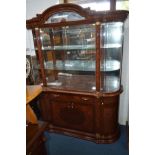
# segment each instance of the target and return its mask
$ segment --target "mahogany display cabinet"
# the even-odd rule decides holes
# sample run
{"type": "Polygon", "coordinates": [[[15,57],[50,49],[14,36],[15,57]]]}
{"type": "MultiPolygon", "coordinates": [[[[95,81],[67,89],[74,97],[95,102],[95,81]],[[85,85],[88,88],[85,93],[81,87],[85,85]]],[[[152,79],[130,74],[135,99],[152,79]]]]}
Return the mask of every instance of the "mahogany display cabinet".
{"type": "Polygon", "coordinates": [[[89,9],[85,9],[75,4],[58,4],[47,9],[41,14],[37,14],[37,16],[25,22],[28,29],[32,30],[36,54],[33,58],[33,71],[35,74],[35,84],[41,84],[43,87],[43,92],[40,99],[40,104],[43,120],[49,122],[49,131],[59,133],[93,141],[97,143],[111,143],[118,139],[119,135],[118,115],[119,99],[120,94],[123,90],[121,83],[121,74],[123,50],[124,21],[125,21],[128,15],[128,11],[101,11],[97,12],[89,9]]]}

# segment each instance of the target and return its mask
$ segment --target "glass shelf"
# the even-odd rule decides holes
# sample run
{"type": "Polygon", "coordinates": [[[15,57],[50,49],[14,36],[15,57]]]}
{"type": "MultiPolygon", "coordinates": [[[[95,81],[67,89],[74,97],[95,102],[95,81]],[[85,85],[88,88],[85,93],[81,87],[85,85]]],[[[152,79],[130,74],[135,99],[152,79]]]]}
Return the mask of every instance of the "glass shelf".
{"type": "MultiPolygon", "coordinates": [[[[66,70],[71,71],[95,71],[96,66],[95,61],[91,60],[84,61],[82,60],[69,60],[71,61],[67,60],[65,61],[57,60],[55,66],[52,61],[45,62],[44,65],[45,69],[52,70],[61,70],[68,71],[66,70]]],[[[117,60],[107,60],[106,63],[102,64],[101,65],[101,71],[115,71],[120,69],[120,62],[117,60]]],[[[37,69],[39,69],[39,66],[36,66],[38,67],[34,67],[37,69]]]]}
{"type": "Polygon", "coordinates": [[[42,47],[42,50],[58,50],[56,51],[61,50],[85,50],[94,49],[95,51],[95,45],[65,45],[61,46],[54,46],[52,49],[51,46],[46,47],[42,47]]]}
{"type": "MultiPolygon", "coordinates": [[[[95,45],[65,45],[61,46],[55,46],[52,48],[51,46],[43,47],[42,48],[43,51],[50,50],[57,50],[55,51],[62,50],[91,50],[89,49],[95,50],[96,49],[95,45]]],[[[106,44],[100,48],[119,48],[123,46],[120,44],[106,44]]]]}

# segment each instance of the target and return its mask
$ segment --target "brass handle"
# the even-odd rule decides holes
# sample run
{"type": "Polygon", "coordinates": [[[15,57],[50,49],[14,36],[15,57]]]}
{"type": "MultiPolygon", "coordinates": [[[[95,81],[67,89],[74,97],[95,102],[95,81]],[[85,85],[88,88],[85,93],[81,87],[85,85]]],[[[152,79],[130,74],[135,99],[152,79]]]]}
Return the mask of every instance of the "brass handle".
{"type": "Polygon", "coordinates": [[[87,101],[90,99],[83,97],[82,96],[82,100],[87,101]]]}

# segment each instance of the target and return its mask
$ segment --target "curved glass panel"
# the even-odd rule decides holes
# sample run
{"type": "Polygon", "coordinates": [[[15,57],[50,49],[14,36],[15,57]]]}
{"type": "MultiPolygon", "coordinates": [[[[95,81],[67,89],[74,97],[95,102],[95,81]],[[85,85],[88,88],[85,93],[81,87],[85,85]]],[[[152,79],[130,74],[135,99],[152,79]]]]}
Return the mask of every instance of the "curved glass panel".
{"type": "Polygon", "coordinates": [[[50,17],[45,23],[58,23],[64,21],[75,21],[82,20],[86,19],[75,12],[60,12],[58,13],[57,13],[50,17]]]}
{"type": "Polygon", "coordinates": [[[116,91],[120,89],[120,81],[122,57],[122,48],[123,30],[123,23],[121,22],[109,22],[111,23],[106,23],[101,25],[101,69],[100,67],[101,75],[101,91],[106,92],[112,92],[116,91]]]}

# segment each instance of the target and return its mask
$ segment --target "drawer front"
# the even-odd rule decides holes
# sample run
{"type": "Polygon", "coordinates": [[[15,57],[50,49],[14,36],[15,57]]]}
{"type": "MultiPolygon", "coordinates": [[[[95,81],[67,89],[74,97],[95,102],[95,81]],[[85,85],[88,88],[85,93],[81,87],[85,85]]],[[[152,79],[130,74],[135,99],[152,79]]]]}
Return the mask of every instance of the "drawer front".
{"type": "Polygon", "coordinates": [[[95,109],[94,104],[86,103],[80,103],[69,101],[68,102],[62,101],[53,101],[51,102],[52,120],[52,124],[56,125],[57,126],[72,129],[84,131],[90,132],[90,133],[94,132],[94,128],[95,122],[94,120],[95,116],[95,109]]]}
{"type": "Polygon", "coordinates": [[[50,100],[53,101],[64,101],[69,102],[67,101],[72,102],[76,103],[74,102],[79,103],[80,102],[81,103],[85,103],[89,102],[93,103],[96,102],[96,98],[94,97],[83,95],[79,95],[67,94],[53,93],[49,95],[50,100]]]}

